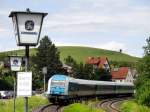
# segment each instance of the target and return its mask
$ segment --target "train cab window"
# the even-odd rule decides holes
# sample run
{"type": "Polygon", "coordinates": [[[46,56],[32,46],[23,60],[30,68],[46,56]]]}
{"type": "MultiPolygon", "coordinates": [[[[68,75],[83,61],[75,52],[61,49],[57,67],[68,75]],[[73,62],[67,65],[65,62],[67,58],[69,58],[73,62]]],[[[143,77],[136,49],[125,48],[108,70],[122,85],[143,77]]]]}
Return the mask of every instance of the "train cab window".
{"type": "Polygon", "coordinates": [[[51,86],[58,86],[65,87],[65,81],[51,81],[51,86]]]}

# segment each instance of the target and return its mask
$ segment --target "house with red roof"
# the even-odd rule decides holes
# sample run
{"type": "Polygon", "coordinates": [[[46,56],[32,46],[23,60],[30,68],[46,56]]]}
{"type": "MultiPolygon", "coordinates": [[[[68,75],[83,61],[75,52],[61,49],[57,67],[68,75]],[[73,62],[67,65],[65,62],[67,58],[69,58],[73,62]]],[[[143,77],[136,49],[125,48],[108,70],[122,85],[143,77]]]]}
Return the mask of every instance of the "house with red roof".
{"type": "Polygon", "coordinates": [[[121,68],[116,68],[112,71],[111,72],[112,77],[112,81],[117,82],[133,82],[134,80],[134,78],[130,68],[128,67],[119,67],[121,68]]]}
{"type": "Polygon", "coordinates": [[[101,68],[106,70],[110,72],[110,67],[109,62],[107,57],[88,57],[86,60],[86,64],[91,64],[95,67],[93,68],[101,68]]]}

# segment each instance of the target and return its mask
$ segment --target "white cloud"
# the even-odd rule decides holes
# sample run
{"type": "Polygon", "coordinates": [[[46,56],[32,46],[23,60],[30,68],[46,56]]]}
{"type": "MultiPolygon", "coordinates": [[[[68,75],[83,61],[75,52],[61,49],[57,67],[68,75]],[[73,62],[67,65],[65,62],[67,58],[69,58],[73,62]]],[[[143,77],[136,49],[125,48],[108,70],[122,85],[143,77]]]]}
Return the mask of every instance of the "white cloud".
{"type": "MultiPolygon", "coordinates": [[[[149,20],[150,16],[150,8],[146,7],[139,7],[127,8],[130,10],[122,12],[122,10],[118,11],[120,10],[117,11],[118,13],[115,12],[118,8],[117,9],[109,7],[114,14],[106,13],[101,13],[101,10],[96,11],[96,9],[92,11],[85,10],[87,11],[82,10],[82,11],[69,12],[65,13],[59,13],[52,15],[49,16],[45,22],[47,24],[44,24],[45,30],[46,28],[50,31],[59,32],[83,32],[95,31],[110,32],[117,32],[122,34],[131,35],[142,33],[142,34],[147,33],[150,31],[150,24],[149,20]]],[[[108,8],[106,7],[104,7],[104,10],[108,8]]]]}

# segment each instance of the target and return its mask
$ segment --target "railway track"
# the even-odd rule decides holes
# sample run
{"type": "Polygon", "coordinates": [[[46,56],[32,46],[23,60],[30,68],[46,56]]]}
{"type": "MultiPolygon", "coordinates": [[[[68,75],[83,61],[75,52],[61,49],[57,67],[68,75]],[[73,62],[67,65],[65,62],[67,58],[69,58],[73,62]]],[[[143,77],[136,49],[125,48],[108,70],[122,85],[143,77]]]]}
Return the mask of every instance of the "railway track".
{"type": "Polygon", "coordinates": [[[111,99],[107,99],[103,100],[95,106],[98,108],[101,108],[105,110],[107,112],[121,112],[119,106],[120,108],[121,103],[125,100],[127,99],[125,98],[115,98],[111,99]]]}
{"type": "Polygon", "coordinates": [[[63,112],[61,110],[62,106],[58,105],[50,104],[43,106],[31,112],[63,112]]]}

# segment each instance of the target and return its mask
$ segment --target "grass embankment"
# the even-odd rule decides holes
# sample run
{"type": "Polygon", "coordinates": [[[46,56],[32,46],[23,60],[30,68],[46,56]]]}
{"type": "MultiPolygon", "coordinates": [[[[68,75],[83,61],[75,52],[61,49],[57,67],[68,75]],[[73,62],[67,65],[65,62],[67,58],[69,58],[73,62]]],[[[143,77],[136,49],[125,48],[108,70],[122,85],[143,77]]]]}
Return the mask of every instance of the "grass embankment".
{"type": "Polygon", "coordinates": [[[133,100],[129,100],[131,101],[125,101],[121,106],[121,112],[150,112],[150,108],[149,108],[145,106],[139,105],[133,100]]]}
{"type": "Polygon", "coordinates": [[[73,104],[72,104],[68,106],[65,107],[63,112],[105,112],[105,111],[98,109],[93,108],[83,104],[79,103],[75,103],[73,104]]]}
{"type": "MultiPolygon", "coordinates": [[[[48,101],[45,97],[39,96],[31,96],[33,97],[29,97],[28,102],[29,112],[32,112],[33,109],[40,106],[48,103],[48,101]]],[[[10,100],[0,100],[0,112],[13,112],[13,99],[8,99],[10,100]]],[[[24,110],[24,98],[17,98],[16,101],[16,112],[23,112],[24,110]]]]}

